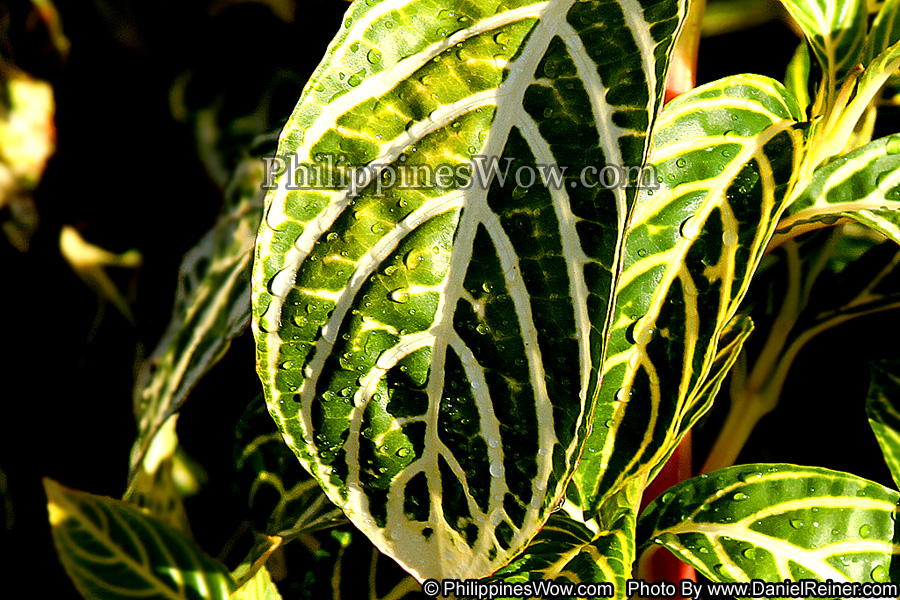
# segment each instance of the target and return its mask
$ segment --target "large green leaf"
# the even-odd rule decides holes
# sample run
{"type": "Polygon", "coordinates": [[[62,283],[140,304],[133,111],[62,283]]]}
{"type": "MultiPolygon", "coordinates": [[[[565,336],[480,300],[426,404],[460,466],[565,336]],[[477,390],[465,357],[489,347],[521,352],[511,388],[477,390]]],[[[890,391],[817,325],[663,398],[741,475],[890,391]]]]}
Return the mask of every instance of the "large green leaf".
{"type": "Polygon", "coordinates": [[[46,478],[44,483],[48,499],[49,516],[54,540],[62,563],[80,593],[91,600],[112,600],[137,598],[158,600],[226,600],[236,586],[224,566],[209,557],[184,535],[126,503],[65,488],[46,478]]]}
{"type": "MultiPolygon", "coordinates": [[[[755,579],[771,582],[807,579],[841,582],[877,582],[900,581],[900,541],[894,520],[900,493],[852,475],[819,468],[760,464],[732,467],[683,482],[649,505],[638,521],[638,543],[644,548],[653,543],[664,546],[714,581],[746,582],[755,579]]],[[[838,597],[857,597],[836,593],[838,597]]]]}
{"type": "Polygon", "coordinates": [[[642,164],[647,154],[647,130],[654,121],[664,86],[667,56],[684,11],[683,3],[659,0],[435,2],[388,0],[352,4],[343,28],[310,81],[282,135],[277,158],[292,163],[268,194],[254,261],[254,318],[259,370],[269,405],[286,440],[336,504],[382,549],[420,579],[486,576],[518,554],[537,532],[564,491],[586,435],[597,390],[623,236],[636,188],[598,186],[597,172],[642,164]],[[423,175],[419,185],[390,186],[391,177],[445,164],[449,177],[423,175]],[[494,159],[511,177],[482,176],[494,159]],[[532,184],[526,173],[540,165],[551,175],[532,184]],[[555,186],[553,173],[566,176],[555,186]]]}
{"type": "Polygon", "coordinates": [[[773,240],[773,245],[807,231],[835,224],[839,220],[853,220],[873,228],[900,244],[900,136],[889,136],[872,142],[850,153],[830,161],[816,171],[808,184],[786,210],[773,240]]]}
{"type": "Polygon", "coordinates": [[[728,78],[695,89],[671,102],[661,116],[651,159],[658,169],[661,189],[641,191],[631,223],[619,287],[617,310],[592,431],[575,478],[588,509],[597,505],[631,478],[655,471],[679,442],[687,425],[712,398],[703,391],[717,354],[720,337],[737,310],[783,207],[803,137],[795,125],[803,117],[793,97],[775,80],[749,75],[728,78]]]}
{"type": "Polygon", "coordinates": [[[135,389],[135,411],[138,422],[138,437],[132,450],[131,465],[132,488],[136,477],[140,476],[140,465],[148,448],[166,420],[178,411],[197,382],[219,359],[229,347],[232,339],[247,327],[250,315],[250,266],[255,235],[261,216],[262,195],[259,189],[263,182],[264,170],[257,150],[252,157],[245,158],[236,171],[225,194],[225,204],[215,226],[186,254],[181,266],[172,319],[162,339],[139,373],[135,389]]]}
{"type": "Polygon", "coordinates": [[[885,360],[872,365],[872,377],[867,399],[866,407],[870,424],[875,434],[896,485],[900,488],[900,361],[896,360],[891,361],[885,360]]]}

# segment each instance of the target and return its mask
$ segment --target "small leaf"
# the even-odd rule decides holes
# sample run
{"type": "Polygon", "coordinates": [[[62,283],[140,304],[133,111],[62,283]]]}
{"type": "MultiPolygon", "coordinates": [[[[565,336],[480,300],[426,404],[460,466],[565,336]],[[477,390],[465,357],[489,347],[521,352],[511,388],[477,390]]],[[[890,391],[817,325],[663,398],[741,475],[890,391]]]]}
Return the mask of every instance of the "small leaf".
{"type": "Polygon", "coordinates": [[[867,28],[867,14],[865,2],[857,0],[780,0],[803,31],[816,57],[821,65],[830,89],[835,90],[839,88],[847,74],[860,62],[864,51],[867,28]]]}
{"type": "Polygon", "coordinates": [[[253,577],[233,593],[229,600],[284,600],[278,589],[275,585],[267,568],[263,565],[256,573],[253,577]]]}
{"type": "Polygon", "coordinates": [[[65,488],[46,478],[44,484],[48,499],[48,507],[53,536],[62,563],[81,594],[87,599],[112,600],[135,598],[158,600],[226,600],[236,587],[224,565],[210,558],[187,537],[126,503],[65,488]]]}
{"type": "Polygon", "coordinates": [[[797,100],[800,110],[806,112],[811,100],[809,90],[811,67],[808,44],[801,42],[788,65],[785,76],[785,87],[797,100]]]}
{"type": "Polygon", "coordinates": [[[640,552],[652,544],[661,544],[714,581],[747,581],[758,579],[770,582],[807,579],[860,582],[900,581],[900,547],[894,519],[900,493],[850,474],[818,468],[779,464],[757,464],[731,467],[689,480],[672,488],[648,506],[639,519],[637,536],[640,552]]]}
{"type": "Polygon", "coordinates": [[[872,228],[900,244],[900,135],[893,135],[872,142],[854,151],[830,161],[816,170],[808,184],[786,210],[778,225],[772,244],[777,245],[786,239],[814,229],[832,225],[841,220],[851,219],[872,228]]]}
{"type": "Polygon", "coordinates": [[[866,44],[866,54],[867,64],[889,47],[900,41],[900,21],[897,17],[900,6],[900,0],[886,0],[881,6],[880,10],[873,23],[866,44]]]}
{"type": "Polygon", "coordinates": [[[872,364],[871,381],[866,406],[870,424],[875,434],[896,485],[900,488],[900,361],[896,360],[891,361],[887,360],[872,364]]]}

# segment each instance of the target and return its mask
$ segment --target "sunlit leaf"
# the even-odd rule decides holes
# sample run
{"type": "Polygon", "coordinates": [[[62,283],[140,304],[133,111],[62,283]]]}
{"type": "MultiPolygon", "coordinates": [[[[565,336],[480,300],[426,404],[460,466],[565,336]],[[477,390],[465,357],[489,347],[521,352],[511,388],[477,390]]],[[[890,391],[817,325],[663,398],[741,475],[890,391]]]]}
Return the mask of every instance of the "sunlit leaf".
{"type": "Polygon", "coordinates": [[[864,50],[867,31],[867,11],[864,3],[857,0],[780,0],[801,28],[822,68],[831,90],[839,88],[847,74],[860,62],[864,50]]]}
{"type": "Polygon", "coordinates": [[[287,441],[337,505],[382,549],[418,578],[479,577],[491,573],[521,551],[539,529],[562,494],[581,450],[597,388],[623,235],[636,187],[598,186],[598,172],[606,167],[634,184],[647,151],[647,130],[654,120],[664,87],[667,56],[685,7],[679,2],[653,0],[444,3],[391,0],[352,4],[340,32],[308,84],[281,137],[277,158],[287,167],[269,193],[254,260],[254,319],[259,369],[269,407],[287,441]],[[450,171],[446,179],[426,174],[419,185],[391,186],[392,177],[442,164],[450,171]],[[494,159],[511,177],[482,177],[494,159]],[[308,175],[321,167],[322,176],[311,186],[308,175]],[[554,185],[554,172],[566,176],[554,185]]]}
{"type": "MultiPolygon", "coordinates": [[[[642,190],[631,222],[622,277],[619,282],[617,310],[592,431],[575,478],[587,507],[595,506],[631,478],[656,471],[712,398],[706,385],[716,358],[720,337],[737,311],[785,202],[804,136],[796,126],[802,115],[792,96],[777,81],[757,76],[735,76],[702,86],[668,104],[661,117],[652,159],[658,170],[660,190],[642,190]]],[[[730,363],[724,363],[713,378],[716,388],[730,363]]]]}
{"type": "Polygon", "coordinates": [[[771,582],[810,580],[843,582],[887,582],[900,580],[900,547],[894,519],[899,497],[897,492],[858,477],[821,468],[760,464],[731,467],[692,479],[672,488],[649,506],[638,521],[638,543],[644,548],[653,543],[662,545],[714,581],[749,581],[755,579],[771,582]]]}
{"type": "Polygon", "coordinates": [[[64,567],[82,596],[95,600],[114,600],[131,598],[177,600],[226,600],[236,586],[224,566],[208,556],[187,537],[126,503],[65,488],[48,479],[44,479],[54,542],[64,567]]]}
{"type": "Polygon", "coordinates": [[[229,600],[283,600],[283,598],[273,581],[267,568],[261,567],[252,578],[234,592],[229,600]]]}
{"type": "Polygon", "coordinates": [[[831,225],[842,220],[853,220],[873,228],[900,244],[900,136],[889,136],[872,142],[844,156],[835,159],[818,169],[809,183],[787,209],[778,225],[773,245],[804,232],[831,225]]]}

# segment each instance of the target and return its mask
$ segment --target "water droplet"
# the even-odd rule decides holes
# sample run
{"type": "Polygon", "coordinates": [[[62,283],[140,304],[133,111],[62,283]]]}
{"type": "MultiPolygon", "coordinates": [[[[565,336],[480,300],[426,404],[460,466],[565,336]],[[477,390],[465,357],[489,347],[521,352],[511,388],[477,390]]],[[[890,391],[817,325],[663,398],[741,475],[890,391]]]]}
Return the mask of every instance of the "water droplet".
{"type": "Polygon", "coordinates": [[[863,524],[859,530],[859,534],[861,538],[867,538],[871,536],[872,532],[872,527],[867,524],[863,524]]]}
{"type": "Polygon", "coordinates": [[[881,583],[885,583],[889,581],[889,574],[887,569],[882,565],[878,565],[880,566],[875,567],[871,573],[873,581],[881,583]]]}
{"type": "Polygon", "coordinates": [[[291,361],[285,361],[279,365],[281,369],[289,369],[293,367],[295,362],[291,361]]]}
{"type": "Polygon", "coordinates": [[[749,498],[749,495],[745,493],[741,492],[734,494],[733,499],[737,501],[745,500],[749,498]]]}
{"type": "Polygon", "coordinates": [[[732,230],[728,230],[723,233],[722,239],[725,246],[733,246],[737,244],[738,240],[738,236],[736,232],[732,230]]]}
{"type": "Polygon", "coordinates": [[[789,521],[792,528],[798,529],[802,528],[804,524],[802,520],[797,519],[793,519],[789,521]]]}
{"type": "Polygon", "coordinates": [[[641,248],[641,249],[638,250],[638,254],[640,257],[644,257],[647,256],[648,253],[646,249],[641,248]]]}
{"type": "Polygon", "coordinates": [[[887,154],[892,155],[900,153],[900,136],[896,135],[891,135],[888,139],[885,145],[885,150],[887,154]]]}
{"type": "Polygon", "coordinates": [[[746,558],[750,560],[755,560],[756,556],[756,552],[755,548],[751,547],[745,549],[742,554],[746,558]]]}
{"type": "Polygon", "coordinates": [[[607,419],[604,424],[607,428],[611,428],[615,426],[615,420],[611,419],[607,419]]]}
{"type": "Polygon", "coordinates": [[[493,38],[496,44],[503,46],[507,44],[509,40],[509,35],[505,32],[501,32],[494,35],[493,38]]]}
{"type": "Polygon", "coordinates": [[[675,497],[675,493],[673,492],[666,492],[661,496],[660,501],[665,504],[670,503],[675,497]]]}
{"type": "Polygon", "coordinates": [[[488,333],[489,333],[490,329],[486,324],[481,323],[476,326],[476,330],[479,334],[484,335],[488,333]]]}
{"type": "Polygon", "coordinates": [[[549,119],[553,114],[553,109],[549,107],[548,107],[543,110],[543,116],[545,119],[549,119]]]}
{"type": "Polygon", "coordinates": [[[679,168],[684,168],[686,165],[686,161],[684,158],[680,158],[676,160],[676,166],[679,168]]]}
{"type": "Polygon", "coordinates": [[[390,297],[391,300],[398,303],[404,303],[408,302],[409,298],[409,292],[405,289],[401,288],[391,292],[390,297]]]}
{"type": "Polygon", "coordinates": [[[401,447],[401,448],[397,450],[396,454],[400,457],[406,457],[410,455],[410,449],[406,447],[401,447]]]}
{"type": "Polygon", "coordinates": [[[355,73],[348,79],[347,83],[352,87],[356,87],[362,82],[364,78],[366,73],[365,69],[361,69],[355,73]]]}
{"type": "Polygon", "coordinates": [[[382,59],[382,54],[377,49],[371,49],[367,54],[367,59],[369,63],[375,64],[379,63],[382,59]]]}
{"type": "Polygon", "coordinates": [[[491,476],[499,478],[505,474],[505,469],[501,463],[497,462],[491,464],[489,471],[490,471],[491,476]]]}

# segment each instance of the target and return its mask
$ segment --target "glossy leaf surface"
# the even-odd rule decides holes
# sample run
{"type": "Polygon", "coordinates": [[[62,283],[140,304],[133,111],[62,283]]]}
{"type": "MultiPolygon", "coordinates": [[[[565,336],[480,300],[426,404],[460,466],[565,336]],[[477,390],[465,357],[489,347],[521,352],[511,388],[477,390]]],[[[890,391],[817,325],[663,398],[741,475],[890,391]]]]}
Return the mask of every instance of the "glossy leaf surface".
{"type": "Polygon", "coordinates": [[[382,549],[420,579],[486,576],[520,552],[537,532],[561,496],[581,450],[597,388],[622,240],[636,188],[598,186],[597,171],[644,164],[648,130],[659,106],[668,52],[683,13],[682,3],[657,1],[428,3],[390,0],[353,3],[340,33],[309,83],[282,135],[278,155],[289,165],[268,195],[254,265],[254,320],[259,368],[268,403],[286,440],[336,504],[382,549]],[[484,174],[494,160],[509,176],[484,174]],[[424,180],[409,180],[413,169],[425,169],[424,180]],[[391,185],[394,176],[414,185],[391,185]]]}
{"type": "Polygon", "coordinates": [[[711,398],[703,392],[717,354],[720,337],[737,310],[783,207],[804,136],[796,126],[802,115],[795,101],[777,81],[757,76],[735,76],[697,88],[668,104],[660,119],[652,161],[659,171],[660,190],[642,190],[631,222],[612,333],[593,428],[575,478],[587,508],[596,506],[631,478],[657,470],[711,398]]]}
{"type": "Polygon", "coordinates": [[[833,224],[839,220],[851,219],[874,229],[900,244],[900,136],[889,136],[872,142],[844,156],[837,158],[818,169],[807,186],[789,206],[779,224],[774,243],[803,232],[833,224]]]}
{"type": "Polygon", "coordinates": [[[887,582],[900,580],[900,562],[895,558],[900,552],[894,518],[900,495],[895,491],[852,475],[819,468],[762,464],[731,467],[687,481],[673,488],[649,506],[638,521],[638,542],[643,547],[654,542],[662,545],[695,567],[713,581],[747,581],[759,579],[769,582],[807,579],[858,582],[887,582]]]}

